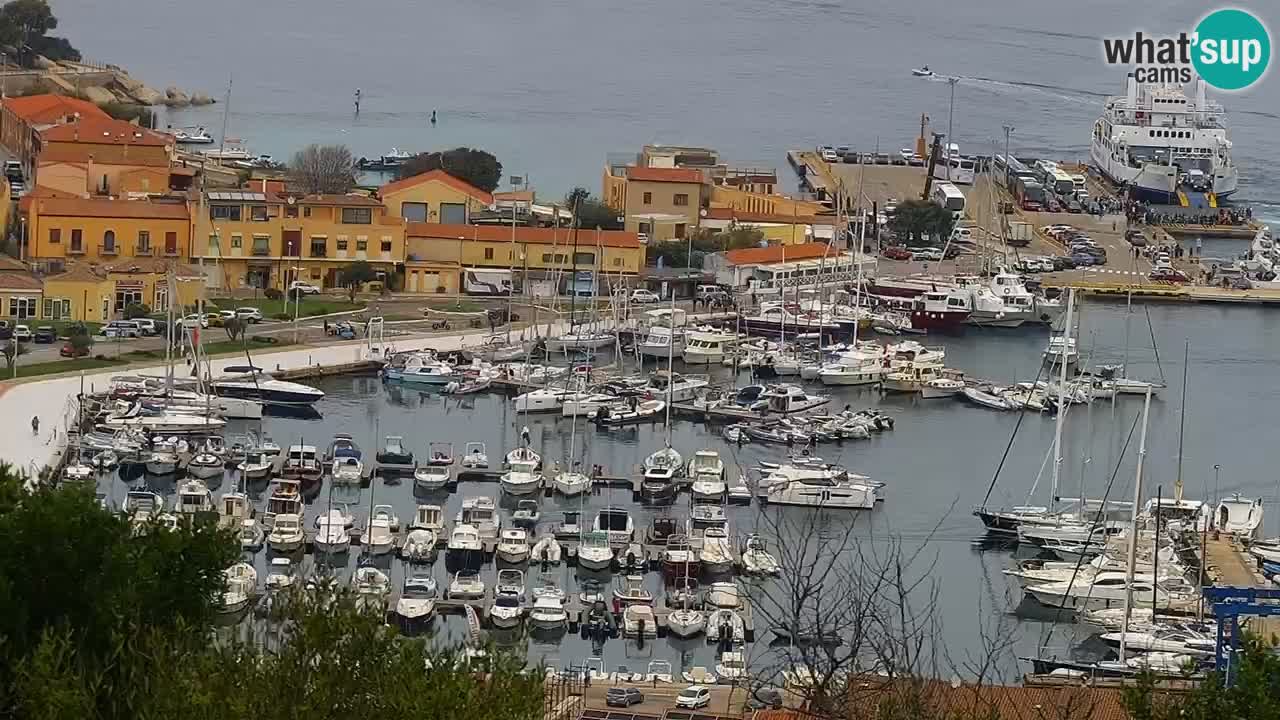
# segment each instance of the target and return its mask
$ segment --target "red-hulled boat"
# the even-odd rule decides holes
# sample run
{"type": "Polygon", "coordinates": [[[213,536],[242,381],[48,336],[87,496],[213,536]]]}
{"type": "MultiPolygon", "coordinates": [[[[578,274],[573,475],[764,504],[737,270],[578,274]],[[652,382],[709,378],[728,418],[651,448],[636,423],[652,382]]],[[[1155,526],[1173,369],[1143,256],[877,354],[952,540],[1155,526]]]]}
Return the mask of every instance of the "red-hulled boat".
{"type": "Polygon", "coordinates": [[[913,329],[934,333],[957,334],[962,333],[970,313],[962,299],[950,297],[948,292],[941,290],[929,290],[912,297],[872,295],[868,298],[873,306],[883,306],[910,314],[913,329]]]}

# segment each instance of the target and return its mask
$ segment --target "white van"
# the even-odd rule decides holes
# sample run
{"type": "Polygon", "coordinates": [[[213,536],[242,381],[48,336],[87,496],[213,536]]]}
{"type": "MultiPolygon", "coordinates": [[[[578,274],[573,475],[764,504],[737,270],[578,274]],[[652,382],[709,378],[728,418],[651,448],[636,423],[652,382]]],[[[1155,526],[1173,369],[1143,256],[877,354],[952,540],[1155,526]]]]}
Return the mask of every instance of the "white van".
{"type": "Polygon", "coordinates": [[[112,320],[103,329],[103,335],[107,337],[113,337],[136,338],[141,336],[142,330],[139,322],[135,320],[112,320]]]}

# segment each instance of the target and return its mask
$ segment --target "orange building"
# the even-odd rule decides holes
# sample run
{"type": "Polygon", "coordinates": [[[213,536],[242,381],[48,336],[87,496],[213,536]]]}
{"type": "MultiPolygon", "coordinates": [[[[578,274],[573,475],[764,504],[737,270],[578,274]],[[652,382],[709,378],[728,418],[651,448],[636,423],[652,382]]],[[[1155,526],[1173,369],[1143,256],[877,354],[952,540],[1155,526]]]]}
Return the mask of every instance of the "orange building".
{"type": "Polygon", "coordinates": [[[28,199],[24,198],[29,258],[35,264],[54,269],[72,259],[114,262],[121,258],[184,258],[190,255],[191,219],[187,203],[180,200],[129,200],[97,197],[91,198],[57,197],[43,189],[28,199]]]}
{"type": "MultiPolygon", "coordinates": [[[[42,147],[38,155],[35,173],[35,186],[81,195],[132,196],[163,194],[169,192],[171,185],[170,171],[175,150],[174,138],[124,121],[98,117],[80,117],[74,122],[54,126],[40,132],[42,147]]],[[[184,177],[189,182],[189,172],[184,177]]]]}

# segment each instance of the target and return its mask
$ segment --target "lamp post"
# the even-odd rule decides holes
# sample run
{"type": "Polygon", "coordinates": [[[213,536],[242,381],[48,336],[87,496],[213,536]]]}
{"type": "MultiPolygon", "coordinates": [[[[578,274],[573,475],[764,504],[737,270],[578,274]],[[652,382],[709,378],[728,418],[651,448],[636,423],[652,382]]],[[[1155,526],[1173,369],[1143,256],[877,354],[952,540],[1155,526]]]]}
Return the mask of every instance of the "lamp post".
{"type": "MultiPolygon", "coordinates": [[[[298,344],[298,325],[301,295],[300,290],[295,293],[294,304],[293,329],[293,340],[294,344],[298,344]]],[[[294,282],[297,282],[300,278],[301,267],[297,266],[290,267],[294,272],[294,282]]]]}
{"type": "MultiPolygon", "coordinates": [[[[948,146],[954,142],[953,125],[953,116],[954,106],[955,88],[960,79],[953,77],[948,79],[950,90],[950,99],[948,115],[948,127],[947,140],[948,146]]],[[[943,154],[947,159],[947,179],[951,181],[951,159],[949,150],[943,154]]]]}
{"type": "Polygon", "coordinates": [[[1220,464],[1213,464],[1214,476],[1214,492],[1213,499],[1215,506],[1219,499],[1219,480],[1220,464]]]}
{"type": "Polygon", "coordinates": [[[1004,180],[1006,187],[1008,186],[1009,174],[1009,163],[1010,139],[1011,133],[1016,129],[1010,125],[1004,125],[1003,128],[1005,135],[1005,152],[1004,156],[1005,160],[1005,175],[1004,180]]]}

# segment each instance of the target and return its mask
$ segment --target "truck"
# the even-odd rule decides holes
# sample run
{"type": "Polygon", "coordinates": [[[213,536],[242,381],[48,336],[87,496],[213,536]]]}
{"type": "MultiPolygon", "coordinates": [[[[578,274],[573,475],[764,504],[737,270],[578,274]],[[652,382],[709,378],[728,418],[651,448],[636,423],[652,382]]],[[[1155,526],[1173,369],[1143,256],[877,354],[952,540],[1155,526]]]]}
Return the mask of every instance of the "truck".
{"type": "Polygon", "coordinates": [[[1029,245],[1033,234],[1032,227],[1029,223],[1021,221],[1010,221],[1008,225],[1006,239],[1006,243],[1011,246],[1018,247],[1025,247],[1029,245]]]}
{"type": "Polygon", "coordinates": [[[512,294],[514,273],[510,270],[469,268],[464,270],[463,287],[464,293],[468,295],[491,296],[505,296],[512,294]]]}

